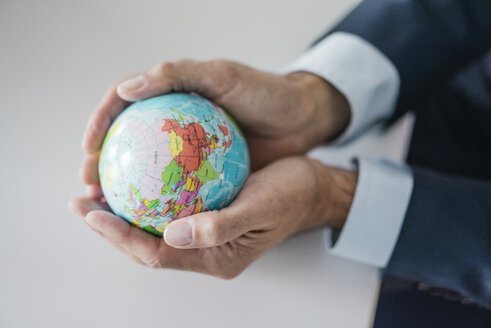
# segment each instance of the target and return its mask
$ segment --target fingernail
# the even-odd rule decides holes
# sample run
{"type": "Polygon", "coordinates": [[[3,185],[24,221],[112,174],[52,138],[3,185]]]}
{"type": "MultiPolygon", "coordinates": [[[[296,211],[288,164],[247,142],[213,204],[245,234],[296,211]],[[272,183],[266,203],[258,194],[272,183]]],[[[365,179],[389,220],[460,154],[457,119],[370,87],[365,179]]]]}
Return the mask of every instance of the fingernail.
{"type": "Polygon", "coordinates": [[[118,85],[118,88],[126,91],[130,91],[141,88],[145,83],[145,78],[142,74],[137,76],[129,79],[125,81],[118,85]]]}
{"type": "Polygon", "coordinates": [[[174,246],[184,246],[189,244],[193,241],[192,234],[192,228],[189,223],[184,221],[182,222],[177,221],[167,226],[164,232],[164,238],[167,244],[174,246]]]}

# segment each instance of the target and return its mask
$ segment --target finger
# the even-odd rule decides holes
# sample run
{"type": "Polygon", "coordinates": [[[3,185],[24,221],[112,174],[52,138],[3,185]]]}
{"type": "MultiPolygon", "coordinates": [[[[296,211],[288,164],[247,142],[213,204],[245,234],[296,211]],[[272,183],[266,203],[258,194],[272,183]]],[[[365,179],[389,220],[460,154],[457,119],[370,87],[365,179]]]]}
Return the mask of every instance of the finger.
{"type": "Polygon", "coordinates": [[[208,258],[201,257],[197,250],[181,250],[170,247],[161,239],[154,236],[136,227],[132,226],[122,219],[110,213],[102,211],[95,211],[89,213],[86,218],[86,222],[95,230],[101,233],[103,237],[113,244],[124,249],[129,254],[136,257],[148,266],[158,268],[162,267],[183,270],[189,270],[198,272],[209,273],[215,268],[206,262],[209,261],[213,263],[218,254],[214,254],[208,258]]]}
{"type": "Polygon", "coordinates": [[[107,239],[104,235],[87,224],[90,228],[100,236],[103,238],[115,248],[130,258],[130,259],[139,264],[145,265],[142,260],[131,254],[127,252],[124,248],[117,244],[107,239]]]}
{"type": "Polygon", "coordinates": [[[230,258],[228,261],[225,255],[215,249],[202,254],[197,250],[183,250],[174,248],[167,245],[162,240],[151,235],[138,228],[130,226],[127,222],[107,211],[107,205],[85,197],[74,199],[69,202],[69,207],[76,213],[81,216],[86,216],[86,223],[95,231],[116,248],[126,254],[133,260],[138,263],[153,267],[162,267],[183,270],[188,270],[215,275],[220,275],[221,269],[226,265],[230,265],[230,258]]]}
{"type": "Polygon", "coordinates": [[[68,202],[68,207],[76,214],[84,218],[89,212],[94,211],[111,211],[108,205],[86,197],[81,197],[73,199],[68,202]]]}
{"type": "Polygon", "coordinates": [[[94,154],[100,149],[106,133],[113,121],[130,103],[120,98],[116,92],[116,86],[112,86],[106,93],[102,100],[90,117],[82,139],[82,147],[87,154],[94,154]]]}
{"type": "Polygon", "coordinates": [[[174,221],[168,225],[164,233],[165,242],[169,245],[178,248],[199,248],[217,246],[222,245],[242,235],[255,228],[254,221],[247,216],[247,212],[238,212],[233,207],[219,211],[204,212],[174,221]]]}
{"type": "Polygon", "coordinates": [[[163,63],[156,66],[150,70],[135,77],[129,79],[121,83],[117,87],[117,92],[120,97],[128,101],[135,101],[162,94],[181,91],[188,92],[196,92],[211,99],[225,93],[234,86],[231,82],[232,75],[231,72],[235,66],[231,63],[222,61],[206,62],[182,61],[174,63],[163,63]]]}
{"type": "Polygon", "coordinates": [[[93,154],[89,154],[84,157],[82,164],[79,171],[79,176],[83,183],[88,185],[95,184],[99,183],[99,179],[98,166],[100,152],[93,154]]]}
{"type": "Polygon", "coordinates": [[[86,222],[94,229],[104,235],[109,240],[119,245],[125,249],[130,253],[136,256],[146,263],[145,259],[150,259],[156,256],[156,254],[160,246],[160,239],[157,238],[147,233],[142,230],[132,226],[124,220],[107,211],[91,211],[85,218],[86,222]]]}
{"type": "MultiPolygon", "coordinates": [[[[68,204],[69,208],[78,215],[84,217],[91,211],[110,211],[109,207],[104,203],[98,202],[94,200],[86,198],[75,198],[77,199],[70,200],[68,204]]],[[[108,240],[114,247],[131,258],[134,261],[140,264],[144,264],[140,259],[133,255],[128,253],[125,249],[114,243],[108,240]]],[[[103,237],[105,236],[98,231],[94,229],[89,225],[89,227],[103,237]]]]}
{"type": "MultiPolygon", "coordinates": [[[[84,217],[91,211],[109,211],[109,207],[106,204],[99,202],[86,198],[77,198],[69,201],[68,207],[78,215],[84,217]]],[[[124,248],[117,244],[108,240],[113,246],[125,254],[129,257],[134,261],[139,264],[146,265],[143,261],[134,255],[127,252],[124,248]]],[[[104,235],[100,232],[94,229],[89,225],[93,230],[106,239],[104,235]]]]}
{"type": "Polygon", "coordinates": [[[87,197],[91,198],[92,199],[100,199],[103,197],[104,197],[101,187],[99,184],[96,184],[92,185],[87,185],[86,187],[86,191],[87,197]]]}

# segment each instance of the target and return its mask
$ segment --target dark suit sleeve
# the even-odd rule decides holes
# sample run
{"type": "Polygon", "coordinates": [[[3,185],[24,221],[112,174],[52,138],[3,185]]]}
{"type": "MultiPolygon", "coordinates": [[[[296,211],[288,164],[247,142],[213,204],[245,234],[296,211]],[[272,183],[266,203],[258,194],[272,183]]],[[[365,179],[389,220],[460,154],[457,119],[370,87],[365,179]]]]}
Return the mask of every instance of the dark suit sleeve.
{"type": "Polygon", "coordinates": [[[396,246],[386,269],[385,273],[410,280],[421,282],[432,286],[450,289],[470,298],[483,305],[491,308],[491,183],[471,179],[449,176],[419,168],[413,168],[414,180],[414,188],[404,222],[396,246]]]}
{"type": "Polygon", "coordinates": [[[400,74],[401,84],[397,108],[397,112],[401,113],[409,109],[447,79],[467,64],[476,59],[491,47],[491,1],[484,0],[365,0],[319,40],[334,32],[340,31],[356,34],[375,46],[393,62],[400,74]]]}

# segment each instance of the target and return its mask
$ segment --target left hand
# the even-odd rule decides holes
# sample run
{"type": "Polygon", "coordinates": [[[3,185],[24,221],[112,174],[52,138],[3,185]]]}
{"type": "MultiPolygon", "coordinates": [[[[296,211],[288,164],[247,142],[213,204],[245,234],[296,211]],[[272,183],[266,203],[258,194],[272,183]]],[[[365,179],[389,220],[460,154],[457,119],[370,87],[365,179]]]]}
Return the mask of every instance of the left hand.
{"type": "Polygon", "coordinates": [[[235,201],[229,206],[221,210],[200,213],[174,221],[168,225],[164,233],[164,238],[159,238],[131,225],[111,212],[96,189],[91,192],[93,197],[75,199],[69,204],[73,211],[84,217],[89,226],[117,248],[139,263],[155,268],[168,268],[200,272],[227,279],[237,276],[251,263],[263,253],[289,236],[301,231],[327,225],[340,228],[343,224],[350,207],[356,185],[357,176],[355,172],[328,167],[316,161],[303,157],[293,157],[277,161],[252,174],[249,178],[235,201]]]}
{"type": "Polygon", "coordinates": [[[252,169],[256,170],[280,158],[305,154],[308,150],[321,143],[333,140],[346,128],[350,119],[349,104],[343,95],[332,85],[318,76],[305,72],[296,72],[285,76],[268,73],[234,62],[219,60],[200,62],[187,60],[183,61],[162,63],[149,70],[115,85],[110,88],[89,119],[82,142],[85,155],[80,171],[81,180],[88,185],[95,185],[99,183],[98,168],[98,159],[103,141],[107,131],[114,120],[131,102],[173,92],[194,92],[212,101],[223,108],[234,117],[246,137],[249,149],[252,169]]]}

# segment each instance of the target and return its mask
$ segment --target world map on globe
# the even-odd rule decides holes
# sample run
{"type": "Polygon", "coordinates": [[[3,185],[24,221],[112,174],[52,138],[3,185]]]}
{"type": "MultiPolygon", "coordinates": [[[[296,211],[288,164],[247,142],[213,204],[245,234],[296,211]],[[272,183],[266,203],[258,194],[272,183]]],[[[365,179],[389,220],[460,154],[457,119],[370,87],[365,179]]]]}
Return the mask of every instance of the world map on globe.
{"type": "Polygon", "coordinates": [[[170,221],[204,211],[220,209],[229,205],[239,192],[249,173],[249,156],[246,142],[239,128],[230,116],[220,108],[203,97],[193,94],[176,93],[156,97],[137,102],[131,105],[120,114],[110,127],[103,144],[99,160],[99,175],[104,197],[114,213],[135,225],[160,237],[170,221]]]}

